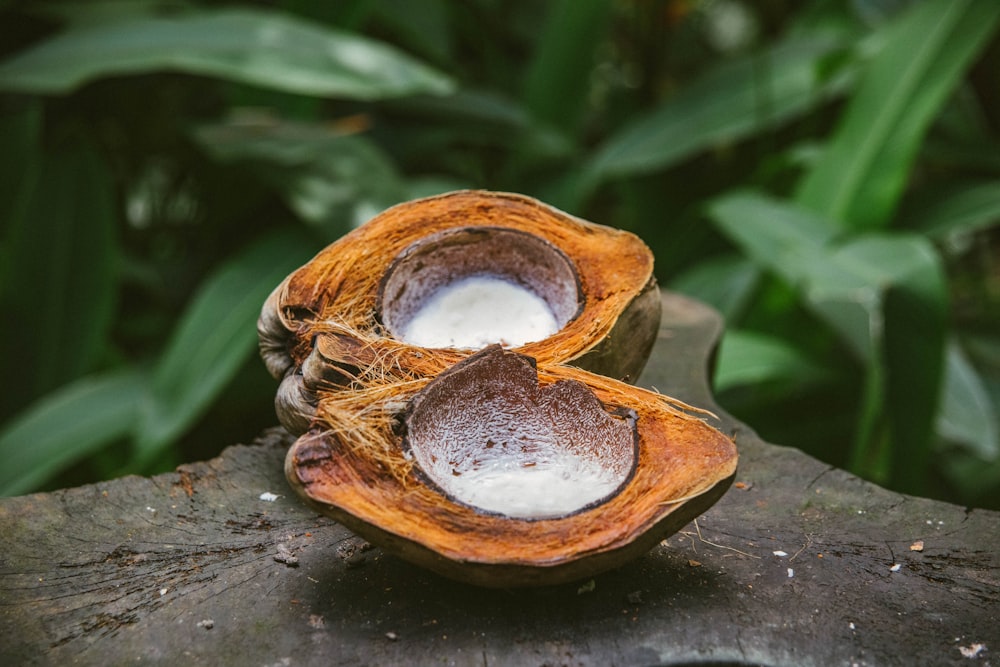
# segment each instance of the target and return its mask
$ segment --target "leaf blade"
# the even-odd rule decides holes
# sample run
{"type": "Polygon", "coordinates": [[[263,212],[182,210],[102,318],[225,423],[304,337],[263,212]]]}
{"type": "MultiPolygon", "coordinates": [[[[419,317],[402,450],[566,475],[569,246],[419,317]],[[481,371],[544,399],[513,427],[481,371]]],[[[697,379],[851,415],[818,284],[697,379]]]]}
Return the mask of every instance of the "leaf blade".
{"type": "Polygon", "coordinates": [[[561,129],[572,136],[580,126],[586,107],[592,68],[602,35],[607,29],[607,21],[612,5],[608,0],[561,0],[551,4],[546,26],[538,39],[538,47],[527,72],[525,82],[524,103],[536,120],[561,129]]]}
{"type": "Polygon", "coordinates": [[[9,377],[19,377],[22,382],[21,398],[31,399],[94,370],[105,349],[117,299],[117,276],[119,257],[114,185],[108,168],[94,150],[85,143],[42,156],[38,176],[26,205],[20,209],[20,218],[14,221],[8,239],[9,265],[2,288],[4,308],[12,324],[4,330],[7,348],[19,353],[5,356],[3,371],[9,377]]]}
{"type": "Polygon", "coordinates": [[[785,391],[794,391],[822,379],[827,374],[807,356],[781,338],[746,330],[728,329],[722,338],[713,386],[716,393],[737,387],[772,382],[781,382],[785,391]]]}
{"type": "Polygon", "coordinates": [[[28,492],[71,464],[128,435],[134,425],[144,390],[145,376],[132,369],[82,378],[45,396],[20,414],[0,431],[0,454],[5,464],[0,468],[0,495],[15,495],[28,492]]]}
{"type": "Polygon", "coordinates": [[[760,283],[761,268],[743,256],[734,254],[705,260],[670,281],[668,289],[687,295],[713,307],[730,323],[736,322],[749,305],[755,290],[760,283]]]}
{"type": "Polygon", "coordinates": [[[947,441],[960,444],[972,454],[984,461],[994,461],[1000,459],[1000,421],[981,378],[957,342],[953,340],[948,343],[945,378],[941,401],[941,407],[937,415],[936,430],[947,441]]]}
{"type": "Polygon", "coordinates": [[[935,239],[946,239],[953,235],[969,234],[986,228],[1000,222],[1000,180],[962,182],[934,189],[932,194],[926,197],[922,197],[905,218],[908,225],[935,239]]]}
{"type": "Polygon", "coordinates": [[[137,426],[135,443],[140,464],[157,454],[161,448],[178,436],[203,413],[256,347],[256,321],[263,303],[270,291],[292,270],[303,263],[315,250],[301,234],[285,231],[266,235],[226,262],[205,281],[187,308],[153,371],[150,391],[137,426]]]}
{"type": "Polygon", "coordinates": [[[958,82],[972,58],[985,43],[1000,18],[1000,5],[987,0],[930,0],[916,5],[890,27],[886,43],[864,73],[831,141],[817,165],[800,183],[796,195],[798,202],[847,226],[862,229],[884,226],[889,221],[906,181],[910,167],[927,129],[945,99],[958,82]]]}
{"type": "Polygon", "coordinates": [[[364,136],[338,133],[322,126],[275,121],[261,125],[229,124],[202,126],[195,131],[195,138],[212,157],[222,162],[237,162],[248,166],[277,191],[291,209],[303,220],[322,229],[325,237],[332,240],[369,219],[372,215],[405,198],[404,184],[391,159],[364,136]]]}
{"type": "Polygon", "coordinates": [[[845,47],[841,39],[826,35],[789,40],[763,53],[724,64],[683,88],[659,108],[627,125],[600,146],[586,166],[588,182],[634,175],[665,168],[715,144],[736,140],[775,125],[806,110],[823,97],[843,90],[848,80],[844,77],[822,78],[820,62],[845,47]]]}
{"type": "Polygon", "coordinates": [[[448,77],[384,44],[351,33],[325,28],[313,23],[276,12],[245,9],[236,9],[128,19],[68,30],[0,64],[0,87],[13,91],[62,95],[92,80],[108,76],[168,70],[211,76],[293,93],[318,96],[335,96],[366,100],[420,93],[443,94],[453,87],[448,77]]]}

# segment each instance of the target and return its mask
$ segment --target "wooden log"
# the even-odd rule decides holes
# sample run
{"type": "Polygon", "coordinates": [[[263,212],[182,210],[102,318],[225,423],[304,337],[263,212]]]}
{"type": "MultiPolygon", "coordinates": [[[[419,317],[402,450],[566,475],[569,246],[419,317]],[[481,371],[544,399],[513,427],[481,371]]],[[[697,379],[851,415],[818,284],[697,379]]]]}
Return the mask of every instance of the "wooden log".
{"type": "Polygon", "coordinates": [[[734,436],[742,453],[736,484],[713,509],[639,560],[591,580],[534,590],[485,590],[448,581],[381,553],[339,525],[306,509],[289,491],[281,468],[290,437],[280,429],[269,430],[253,445],[229,447],[218,458],[151,478],[130,477],[72,489],[0,500],[0,665],[60,664],[309,665],[453,664],[458,665],[681,665],[696,664],[825,665],[966,665],[995,663],[1000,642],[1000,514],[892,493],[817,461],[794,449],[767,444],[713,404],[704,368],[722,327],[719,317],[707,307],[674,295],[666,295],[660,338],[642,383],[717,412],[719,427],[734,436]]]}

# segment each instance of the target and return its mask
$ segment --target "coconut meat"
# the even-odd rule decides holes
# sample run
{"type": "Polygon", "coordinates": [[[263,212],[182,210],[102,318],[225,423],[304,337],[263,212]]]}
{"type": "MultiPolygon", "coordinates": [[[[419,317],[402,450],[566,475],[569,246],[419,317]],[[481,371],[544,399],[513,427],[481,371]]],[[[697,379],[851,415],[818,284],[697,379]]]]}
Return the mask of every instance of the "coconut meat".
{"type": "Polygon", "coordinates": [[[454,498],[479,509],[515,518],[536,519],[565,516],[608,496],[622,483],[620,477],[597,461],[567,454],[550,453],[541,460],[496,459],[480,467],[475,467],[444,481],[443,485],[454,498]]]}
{"type": "Polygon", "coordinates": [[[451,500],[485,512],[526,520],[562,517],[602,504],[627,482],[636,465],[635,419],[630,415],[609,412],[586,385],[568,379],[541,387],[532,358],[493,345],[480,351],[441,374],[413,397],[404,417],[406,449],[423,475],[451,500]]]}
{"type": "Polygon", "coordinates": [[[467,277],[443,286],[427,298],[408,323],[402,333],[403,340],[409,344],[433,348],[452,348],[479,349],[497,342],[505,347],[515,347],[546,338],[559,330],[555,315],[546,301],[530,290],[504,279],[487,275],[467,277]]]}

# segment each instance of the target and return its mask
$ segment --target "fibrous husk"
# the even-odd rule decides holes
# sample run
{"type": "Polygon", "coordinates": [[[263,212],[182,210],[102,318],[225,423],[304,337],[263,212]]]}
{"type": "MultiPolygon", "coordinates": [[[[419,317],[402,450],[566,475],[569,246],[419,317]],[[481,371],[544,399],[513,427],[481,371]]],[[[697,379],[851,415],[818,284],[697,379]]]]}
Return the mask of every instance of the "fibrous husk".
{"type": "MultiPolygon", "coordinates": [[[[265,304],[258,327],[262,355],[270,372],[281,381],[276,402],[279,418],[289,430],[302,435],[287,455],[286,473],[292,486],[311,504],[387,550],[450,577],[488,586],[538,585],[584,577],[640,554],[714,503],[732,481],[737,459],[733,442],[700,420],[696,411],[672,399],[624,383],[638,376],[656,337],[660,304],[648,248],[635,235],[583,221],[521,195],[465,191],[397,205],[327,248],[281,283],[265,304]],[[612,421],[630,415],[636,449],[627,478],[611,496],[560,517],[517,518],[479,509],[453,497],[422,470],[406,444],[416,406],[422,405],[421,424],[449,406],[428,396],[453,395],[441,388],[471,373],[498,392],[564,392],[564,400],[598,405],[612,421]],[[497,345],[482,351],[425,348],[407,344],[393,336],[393,318],[405,318],[415,289],[427,291],[482,264],[512,280],[522,280],[562,312],[562,329],[547,338],[505,352],[497,345]],[[510,385],[507,376],[528,376],[495,370],[516,360],[531,364],[534,388],[510,385]],[[452,269],[426,269],[425,264],[442,261],[452,269]]],[[[546,411],[557,410],[547,397],[546,411]]]]}

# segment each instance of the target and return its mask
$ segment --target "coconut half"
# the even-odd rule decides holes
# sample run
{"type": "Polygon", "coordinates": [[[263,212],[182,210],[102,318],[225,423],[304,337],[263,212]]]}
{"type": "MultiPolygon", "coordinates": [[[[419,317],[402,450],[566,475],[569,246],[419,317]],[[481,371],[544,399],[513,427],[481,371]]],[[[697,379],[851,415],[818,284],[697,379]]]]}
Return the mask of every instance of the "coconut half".
{"type": "Polygon", "coordinates": [[[324,250],[280,284],[265,304],[258,326],[262,357],[280,382],[275,406],[282,424],[301,436],[288,453],[285,470],[291,485],[308,502],[387,551],[453,578],[487,586],[541,585],[587,577],[641,554],[715,503],[733,479],[738,456],[731,440],[706,424],[690,406],[623,382],[638,377],[656,337],[660,304],[648,248],[634,235],[574,218],[525,196],[466,190],[395,206],[324,250]],[[536,315],[548,323],[539,335],[524,323],[536,315]],[[429,339],[413,334],[429,325],[429,339]]]}

